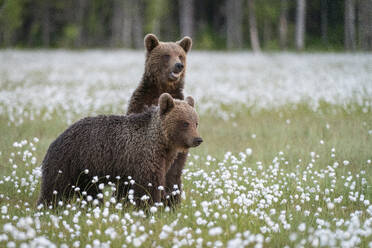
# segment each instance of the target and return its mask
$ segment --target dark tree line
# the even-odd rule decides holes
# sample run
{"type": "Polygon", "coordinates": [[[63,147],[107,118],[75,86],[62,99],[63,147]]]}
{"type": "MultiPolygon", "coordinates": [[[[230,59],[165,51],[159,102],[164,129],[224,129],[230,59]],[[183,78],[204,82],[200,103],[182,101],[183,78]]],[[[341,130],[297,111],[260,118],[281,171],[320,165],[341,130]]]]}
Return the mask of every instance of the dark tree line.
{"type": "Polygon", "coordinates": [[[0,47],[12,46],[25,47],[114,47],[141,48],[143,44],[143,36],[150,32],[157,34],[163,40],[175,40],[185,35],[191,36],[194,40],[195,47],[203,49],[233,49],[250,48],[254,51],[258,52],[263,49],[323,49],[372,50],[372,0],[209,0],[198,1],[194,0],[67,0],[61,1],[39,0],[0,0],[0,47]]]}

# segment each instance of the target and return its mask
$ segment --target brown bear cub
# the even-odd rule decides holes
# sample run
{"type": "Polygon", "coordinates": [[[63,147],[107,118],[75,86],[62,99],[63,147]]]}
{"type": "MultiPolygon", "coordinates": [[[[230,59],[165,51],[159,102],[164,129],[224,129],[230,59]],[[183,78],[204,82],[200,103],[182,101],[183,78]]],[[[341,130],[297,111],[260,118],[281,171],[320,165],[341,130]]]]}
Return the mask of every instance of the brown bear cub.
{"type": "MultiPolygon", "coordinates": [[[[132,95],[129,104],[127,114],[136,113],[141,113],[148,106],[157,105],[158,99],[162,93],[167,93],[171,94],[173,98],[183,100],[184,98],[183,92],[186,69],[186,54],[190,51],[192,44],[192,40],[187,36],[176,42],[160,42],[155,35],[149,34],[145,37],[144,42],[146,49],[146,55],[145,70],[141,82],[132,95]]],[[[180,153],[168,172],[166,176],[166,192],[169,205],[180,202],[180,196],[182,181],[181,182],[182,170],[186,162],[187,156],[187,149],[184,152],[180,153]]]]}
{"type": "Polygon", "coordinates": [[[97,197],[102,189],[98,184],[111,182],[117,185],[116,196],[119,200],[126,197],[138,206],[145,204],[146,199],[150,205],[164,200],[166,174],[179,152],[199,145],[202,141],[197,130],[198,116],[194,108],[194,101],[192,97],[187,97],[185,101],[175,100],[168,93],[160,95],[158,107],[149,107],[143,113],[124,116],[111,115],[107,116],[87,117],[73,124],[58,137],[50,146],[42,164],[42,177],[41,192],[39,197],[38,204],[56,204],[59,200],[66,201],[76,195],[97,197]]]}
{"type": "Polygon", "coordinates": [[[186,67],[186,54],[191,49],[192,41],[188,36],[177,42],[160,42],[154,34],[147,34],[144,40],[146,51],[145,71],[139,85],[132,94],[128,107],[127,114],[136,113],[141,113],[147,106],[156,105],[158,104],[158,99],[162,93],[169,93],[173,98],[183,100],[184,98],[183,92],[186,67]]]}

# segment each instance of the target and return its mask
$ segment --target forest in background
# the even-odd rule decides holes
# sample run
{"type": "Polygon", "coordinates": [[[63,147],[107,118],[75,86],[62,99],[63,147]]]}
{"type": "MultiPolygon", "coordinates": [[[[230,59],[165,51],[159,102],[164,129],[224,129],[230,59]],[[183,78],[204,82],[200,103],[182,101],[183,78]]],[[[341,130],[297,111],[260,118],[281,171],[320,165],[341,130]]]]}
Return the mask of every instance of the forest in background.
{"type": "Polygon", "coordinates": [[[102,0],[67,0],[61,1],[39,0],[0,0],[0,47],[8,47],[31,48],[35,47],[56,48],[62,47],[73,48],[108,47],[143,48],[143,38],[146,33],[155,33],[162,40],[174,41],[185,35],[192,36],[195,49],[214,49],[218,50],[251,49],[257,52],[263,50],[328,50],[335,51],[372,50],[372,0],[230,0],[102,0]]]}

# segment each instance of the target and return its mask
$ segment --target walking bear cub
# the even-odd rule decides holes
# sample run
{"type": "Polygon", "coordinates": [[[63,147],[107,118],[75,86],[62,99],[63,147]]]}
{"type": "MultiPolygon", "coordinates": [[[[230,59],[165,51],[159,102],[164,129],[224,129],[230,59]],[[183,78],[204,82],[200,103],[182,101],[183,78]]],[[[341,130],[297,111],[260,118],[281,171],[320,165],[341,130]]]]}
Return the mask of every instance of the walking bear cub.
{"type": "Polygon", "coordinates": [[[78,193],[84,196],[90,195],[95,198],[101,190],[97,184],[111,182],[117,184],[116,196],[119,200],[134,192],[130,197],[140,206],[144,199],[148,199],[150,205],[164,200],[164,194],[166,174],[179,152],[200,145],[202,140],[197,131],[198,116],[194,108],[194,101],[192,97],[187,97],[185,101],[175,100],[169,94],[165,93],[159,97],[159,107],[148,107],[143,113],[124,116],[111,115],[107,116],[87,117],[73,124],[58,137],[50,146],[42,164],[42,184],[38,204],[54,204],[60,200],[67,200],[78,193]]]}

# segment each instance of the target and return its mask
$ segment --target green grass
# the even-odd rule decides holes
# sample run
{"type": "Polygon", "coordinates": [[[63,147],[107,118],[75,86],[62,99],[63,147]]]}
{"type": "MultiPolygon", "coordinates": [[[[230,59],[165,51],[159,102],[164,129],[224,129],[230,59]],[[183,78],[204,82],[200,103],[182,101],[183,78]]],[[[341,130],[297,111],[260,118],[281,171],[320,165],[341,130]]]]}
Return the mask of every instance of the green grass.
{"type": "MultiPolygon", "coordinates": [[[[91,209],[73,209],[66,206],[55,210],[39,210],[35,208],[39,187],[38,183],[35,191],[30,191],[29,186],[19,186],[22,178],[41,162],[50,143],[68,126],[61,115],[54,114],[49,121],[23,119],[24,123],[16,127],[12,125],[8,126],[9,119],[5,116],[0,116],[0,172],[1,176],[0,193],[4,195],[0,200],[0,206],[8,206],[7,213],[0,215],[0,232],[8,236],[8,241],[0,241],[0,246],[9,245],[9,241],[14,240],[17,245],[34,239],[17,240],[8,232],[3,229],[5,223],[11,223],[15,226],[21,217],[31,216],[34,221],[38,215],[41,225],[38,230],[34,222],[29,225],[37,231],[35,236],[44,236],[56,244],[66,243],[70,247],[77,240],[82,247],[97,240],[101,242],[111,242],[111,247],[120,247],[124,244],[134,247],[133,238],[148,235],[141,247],[170,247],[184,238],[189,246],[197,246],[198,238],[202,238],[201,247],[219,245],[218,240],[225,246],[229,240],[239,237],[244,241],[247,229],[251,234],[263,234],[265,247],[276,247],[293,246],[302,242],[307,246],[311,246],[316,230],[324,229],[345,231],[349,225],[336,226],[336,222],[342,219],[350,221],[352,212],[361,211],[359,218],[361,225],[372,216],[366,212],[367,206],[361,200],[351,201],[349,197],[351,191],[363,194],[365,199],[372,202],[372,164],[367,164],[367,160],[372,159],[372,135],[368,134],[372,127],[372,114],[361,111],[358,107],[346,112],[341,106],[324,105],[317,113],[309,109],[306,104],[282,107],[275,110],[264,110],[256,112],[244,108],[234,109],[235,116],[226,121],[216,117],[211,113],[200,116],[200,133],[205,141],[201,146],[191,150],[184,176],[184,189],[187,197],[177,209],[167,212],[161,208],[154,214],[149,214],[145,217],[135,216],[133,208],[127,206],[118,211],[111,203],[108,216],[103,216],[104,205],[99,218],[89,217],[93,213],[91,209]],[[31,153],[38,159],[36,164],[25,168],[25,163],[30,163],[31,157],[23,161],[23,153],[31,148],[27,145],[19,149],[12,146],[15,141],[27,140],[31,142],[34,136],[40,140],[35,144],[36,150],[31,153]],[[234,201],[237,196],[257,192],[257,196],[251,195],[252,205],[240,205],[234,201]],[[278,201],[262,207],[258,206],[266,194],[277,194],[278,201]],[[267,225],[267,216],[278,225],[278,232],[272,231],[264,233],[261,228],[267,225]],[[158,238],[164,225],[170,225],[171,232],[163,239],[158,238]],[[280,211],[285,211],[285,218],[290,226],[287,230],[279,220],[280,211]],[[343,196],[341,203],[328,208],[327,201],[343,196]],[[210,236],[209,231],[212,227],[222,227],[222,233],[215,236],[210,236]],[[252,155],[242,160],[239,154],[248,148],[253,149],[252,155]],[[62,216],[57,228],[51,221],[50,215],[62,216]],[[113,240],[104,231],[111,227],[118,233],[113,240]],[[316,222],[319,218],[329,223],[329,227],[322,227],[316,222]],[[297,229],[300,223],[306,223],[306,231],[302,232],[297,229]],[[301,187],[308,200],[301,201],[301,193],[297,187],[301,187]],[[208,208],[209,215],[203,210],[202,203],[211,204],[208,208]],[[199,217],[206,221],[206,225],[198,225],[197,221],[199,217]],[[118,220],[110,221],[110,214],[117,214],[118,220]],[[82,215],[74,222],[74,215],[80,211],[82,215]],[[218,188],[223,189],[220,196],[214,195],[218,188]],[[355,180],[355,189],[351,190],[349,186],[355,180]],[[352,178],[347,187],[345,184],[351,174],[352,178]],[[335,157],[331,156],[331,149],[335,148],[335,157]],[[310,211],[309,216],[304,216],[304,211],[310,211]],[[333,167],[336,161],[340,164],[337,168],[333,167]],[[301,211],[296,211],[296,205],[301,207],[301,211]],[[361,184],[364,177],[368,184],[361,184]],[[345,160],[349,161],[349,165],[342,164],[345,160]],[[91,225],[86,224],[88,219],[92,221],[91,225]],[[12,168],[13,163],[17,165],[17,169],[12,168]],[[229,182],[233,191],[229,192],[229,182]],[[212,158],[207,162],[208,154],[212,158]],[[10,181],[4,180],[9,175],[10,181]],[[283,198],[288,202],[282,204],[283,198]],[[14,163],[8,162],[11,157],[14,163]],[[229,151],[233,155],[225,155],[229,151]],[[196,216],[198,210],[201,214],[196,216]]],[[[360,247],[367,247],[372,240],[372,234],[366,237],[360,236],[361,240],[360,247]]],[[[335,245],[342,245],[338,239],[335,245]]]]}

